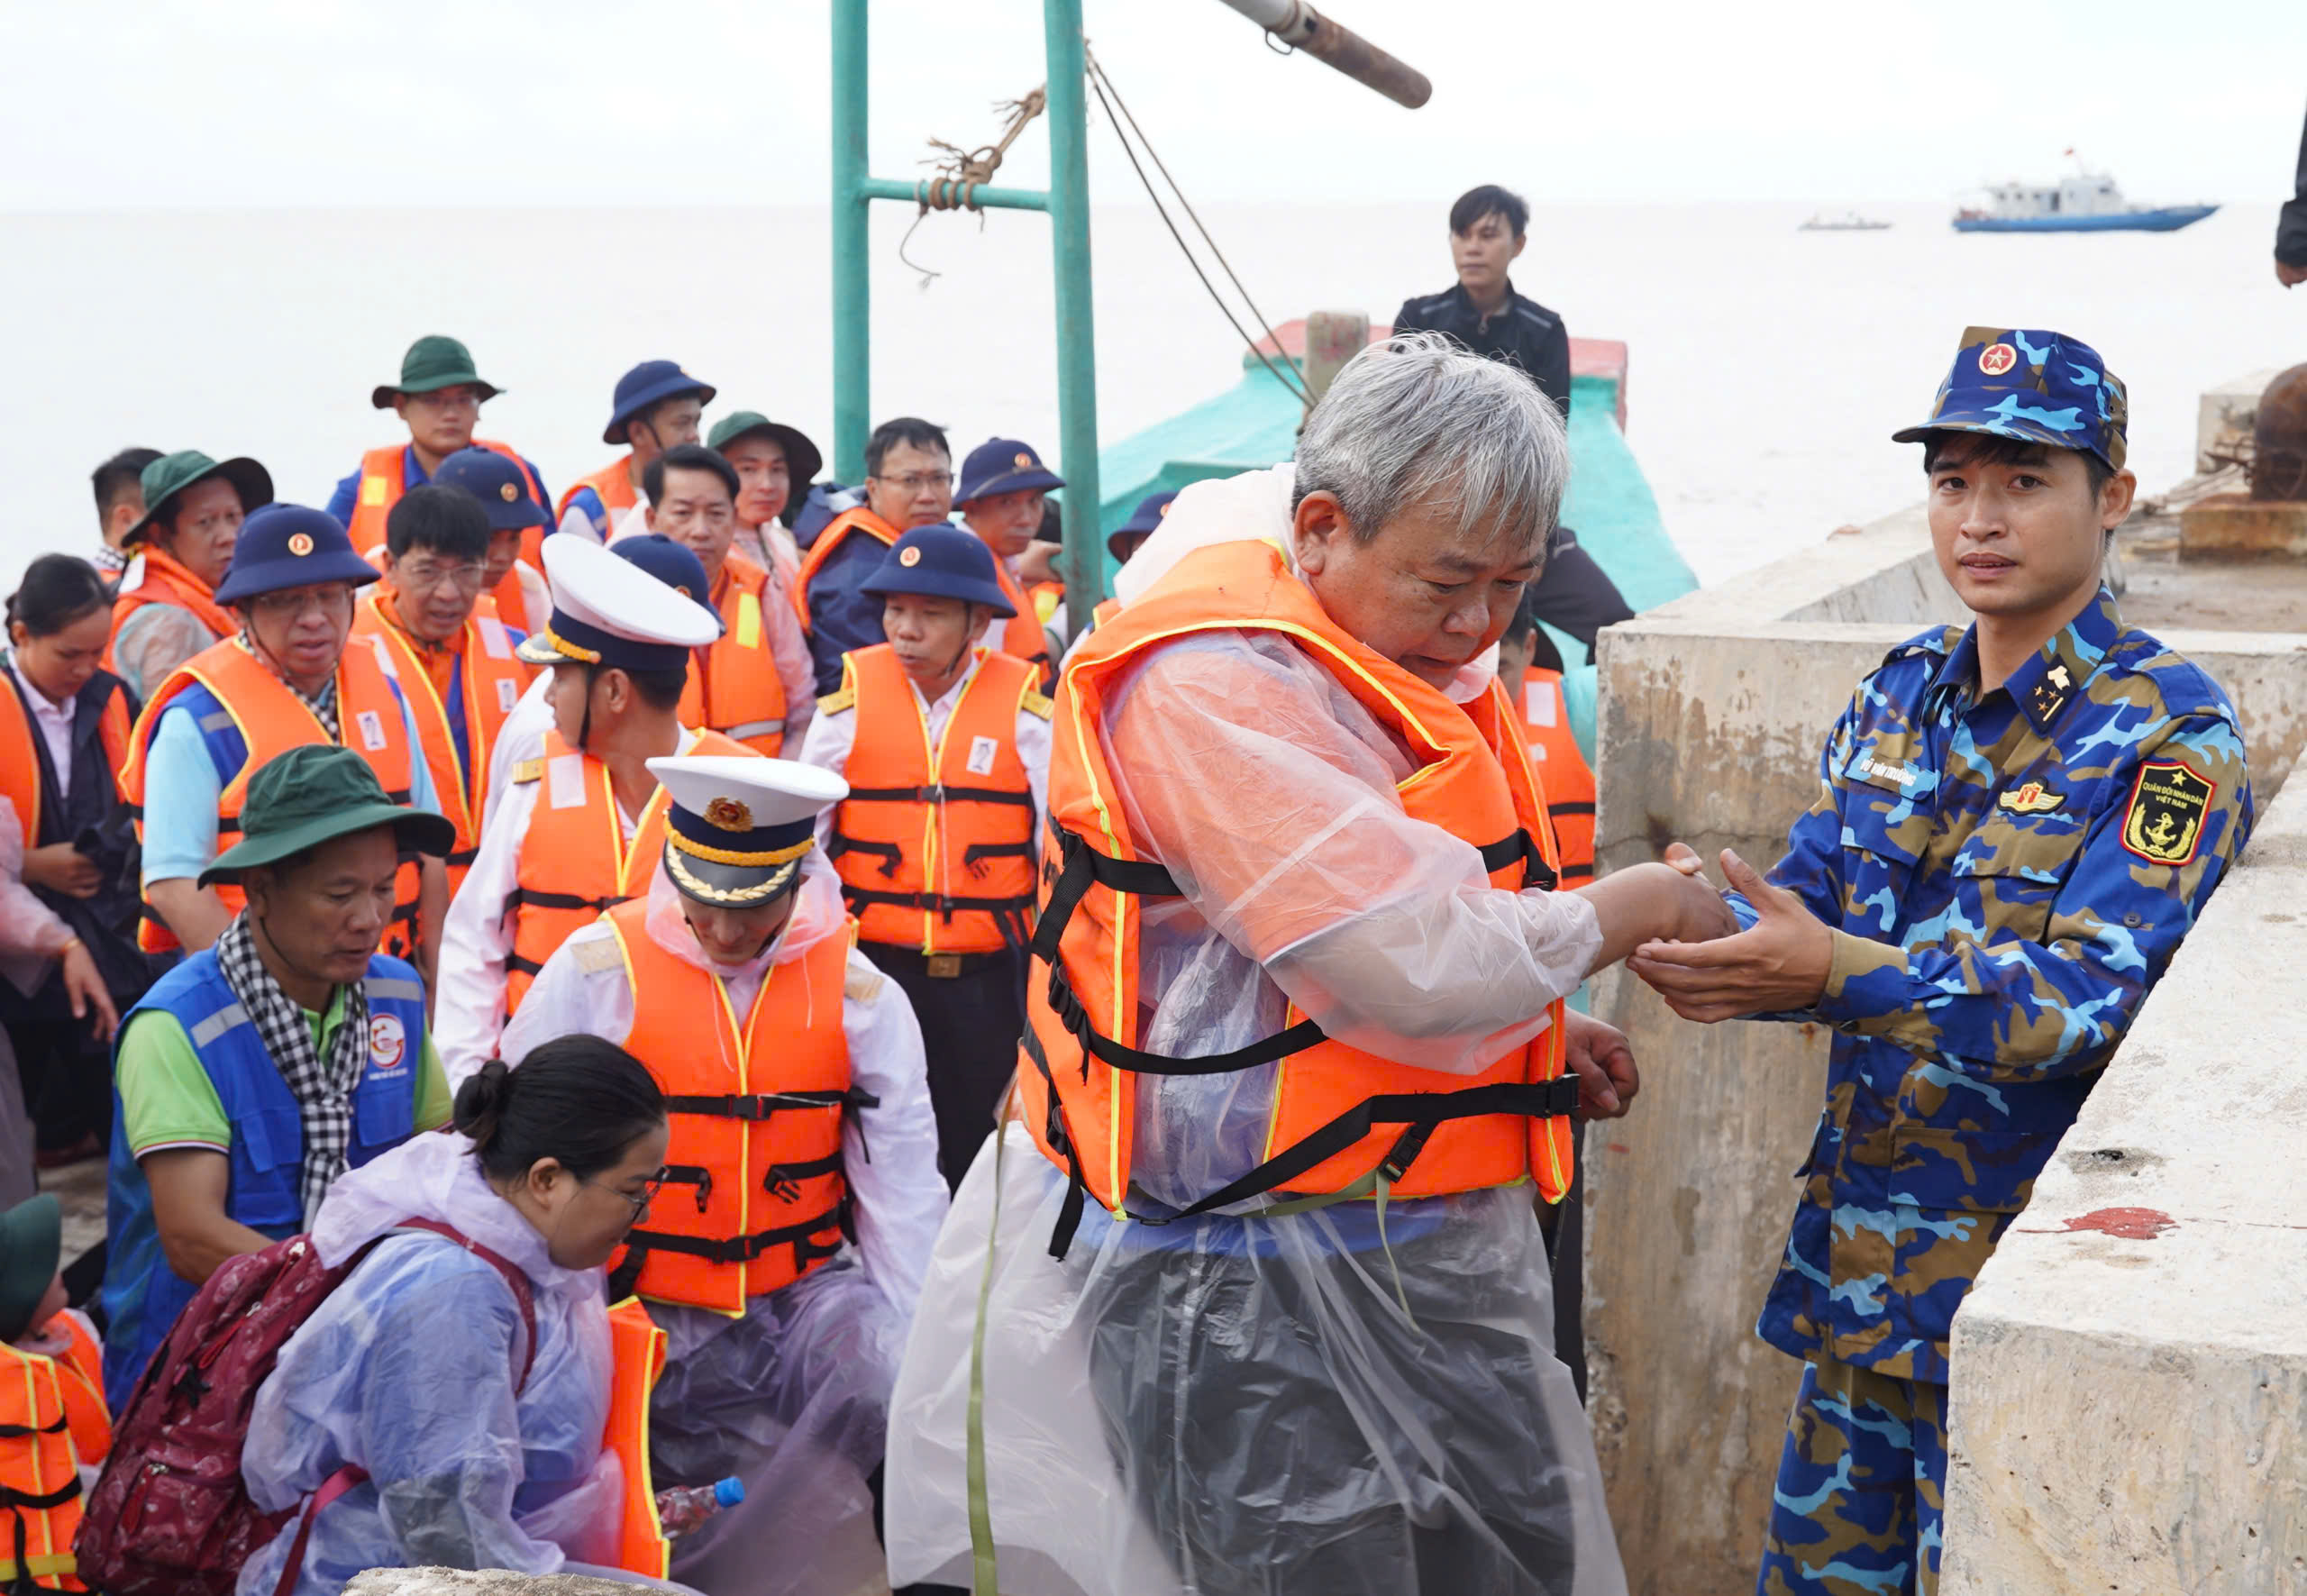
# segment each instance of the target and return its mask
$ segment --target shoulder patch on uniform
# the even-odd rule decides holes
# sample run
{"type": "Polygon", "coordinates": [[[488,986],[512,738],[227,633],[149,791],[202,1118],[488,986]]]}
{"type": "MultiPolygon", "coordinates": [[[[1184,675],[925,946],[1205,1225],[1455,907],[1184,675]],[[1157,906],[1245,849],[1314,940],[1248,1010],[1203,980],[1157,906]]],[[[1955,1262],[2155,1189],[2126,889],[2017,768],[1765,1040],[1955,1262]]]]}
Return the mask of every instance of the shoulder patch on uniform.
{"type": "Polygon", "coordinates": [[[541,779],[545,762],[541,756],[515,762],[510,779],[514,784],[528,784],[536,782],[541,779]]]}
{"type": "Polygon", "coordinates": [[[844,978],[843,992],[846,999],[856,1001],[868,1001],[878,996],[885,984],[887,979],[876,970],[862,968],[853,961],[848,967],[844,978]]]}
{"type": "Polygon", "coordinates": [[[579,970],[588,974],[597,974],[621,969],[624,963],[623,954],[614,935],[572,940],[568,945],[579,970]]]}
{"type": "Polygon", "coordinates": [[[1053,713],[1053,699],[1029,686],[1021,694],[1018,707],[1021,711],[1046,721],[1052,719],[1053,713]]]}
{"type": "Polygon", "coordinates": [[[818,712],[830,715],[843,712],[853,708],[855,701],[854,685],[845,680],[843,685],[833,693],[820,696],[816,701],[818,712]]]}
{"type": "Polygon", "coordinates": [[[1902,659],[1927,654],[1944,656],[1950,654],[1963,634],[1964,628],[1949,625],[1925,633],[1906,641],[1889,651],[1883,657],[1882,663],[1887,665],[1902,659]]]}
{"type": "Polygon", "coordinates": [[[2140,769],[2122,824],[2121,843],[2129,853],[2152,863],[2176,868],[2192,862],[2198,850],[2204,822],[2217,790],[2216,784],[2179,760],[2148,760],[2140,769]]]}

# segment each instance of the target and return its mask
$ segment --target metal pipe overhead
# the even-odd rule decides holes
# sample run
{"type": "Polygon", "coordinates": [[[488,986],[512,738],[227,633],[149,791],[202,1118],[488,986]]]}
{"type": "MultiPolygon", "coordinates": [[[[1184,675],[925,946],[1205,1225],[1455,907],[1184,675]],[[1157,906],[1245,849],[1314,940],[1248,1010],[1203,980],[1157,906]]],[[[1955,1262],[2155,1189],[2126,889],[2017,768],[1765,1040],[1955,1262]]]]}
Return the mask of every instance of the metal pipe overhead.
{"type": "Polygon", "coordinates": [[[1428,78],[1315,10],[1303,0],[1222,0],[1223,4],[1253,21],[1279,41],[1309,54],[1409,109],[1426,105],[1433,91],[1428,78]]]}

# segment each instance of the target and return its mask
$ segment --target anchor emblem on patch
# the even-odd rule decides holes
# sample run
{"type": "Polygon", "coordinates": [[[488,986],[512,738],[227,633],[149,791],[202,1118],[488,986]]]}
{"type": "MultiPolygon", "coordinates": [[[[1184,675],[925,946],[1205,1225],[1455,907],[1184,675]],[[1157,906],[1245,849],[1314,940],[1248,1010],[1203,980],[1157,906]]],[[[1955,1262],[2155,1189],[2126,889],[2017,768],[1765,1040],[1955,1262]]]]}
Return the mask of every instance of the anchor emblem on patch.
{"type": "Polygon", "coordinates": [[[2195,857],[2204,820],[2217,785],[2180,761],[2150,761],[2140,771],[2122,825],[2121,841],[2127,851],[2157,865],[2185,866],[2195,857]]]}
{"type": "Polygon", "coordinates": [[[2063,796],[2047,790],[2039,781],[2030,781],[2017,789],[2002,792],[1996,800],[2001,808],[2017,815],[2032,815],[2047,813],[2056,809],[2064,803],[2063,796]]]}

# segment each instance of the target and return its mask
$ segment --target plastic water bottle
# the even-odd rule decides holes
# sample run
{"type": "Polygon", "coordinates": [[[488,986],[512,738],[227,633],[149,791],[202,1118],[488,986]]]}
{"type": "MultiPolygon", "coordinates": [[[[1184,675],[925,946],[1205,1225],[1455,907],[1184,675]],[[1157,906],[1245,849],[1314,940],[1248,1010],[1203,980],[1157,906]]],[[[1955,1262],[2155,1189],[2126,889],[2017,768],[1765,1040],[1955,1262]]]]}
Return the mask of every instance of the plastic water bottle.
{"type": "Polygon", "coordinates": [[[670,1489],[657,1494],[656,1503],[664,1535],[669,1541],[690,1533],[719,1511],[743,1502],[745,1493],[742,1480],[732,1475],[712,1485],[670,1489]]]}

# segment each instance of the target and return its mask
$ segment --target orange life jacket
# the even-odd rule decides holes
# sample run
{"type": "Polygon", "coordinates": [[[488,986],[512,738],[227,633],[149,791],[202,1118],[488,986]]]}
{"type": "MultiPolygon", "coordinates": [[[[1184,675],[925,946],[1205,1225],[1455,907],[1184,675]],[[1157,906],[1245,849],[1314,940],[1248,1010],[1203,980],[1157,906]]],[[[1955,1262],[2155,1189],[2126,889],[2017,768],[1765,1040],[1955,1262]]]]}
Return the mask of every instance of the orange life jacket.
{"type": "Polygon", "coordinates": [[[736,1015],[721,979],[662,949],[647,935],[645,898],[619,906],[607,914],[633,995],[634,1022],[622,1044],[649,1068],[664,1091],[671,1130],[661,1190],[643,1227],[630,1232],[622,1263],[612,1263],[612,1277],[621,1281],[638,1269],[633,1290],[644,1298],[740,1315],[750,1300],[777,1290],[813,1271],[839,1252],[849,1218],[841,1151],[843,1111],[879,1101],[853,1090],[842,1008],[852,935],[829,935],[794,962],[771,965],[748,1016],[736,1015]]]}
{"type": "Polygon", "coordinates": [[[372,638],[392,656],[402,689],[412,708],[425,760],[442,812],[457,828],[456,844],[446,861],[451,896],[460,885],[476,854],[491,750],[504,724],[534,672],[515,657],[512,642],[502,621],[477,613],[467,621],[454,666],[461,679],[461,709],[471,767],[470,774],[459,761],[447,704],[415,641],[384,616],[373,588],[357,604],[352,635],[372,638]]]}
{"type": "Polygon", "coordinates": [[[525,555],[526,538],[541,530],[533,527],[524,534],[524,554],[483,597],[485,610],[525,634],[542,631],[550,619],[549,588],[525,555]],[[524,581],[524,570],[530,582],[536,583],[534,593],[524,581]]]}
{"type": "MultiPolygon", "coordinates": [[[[39,845],[42,800],[40,756],[34,742],[41,734],[11,671],[0,671],[0,791],[13,803],[27,853],[39,845]]],[[[125,686],[116,681],[99,720],[99,734],[114,782],[127,757],[132,728],[125,686]]]]}
{"type": "MultiPolygon", "coordinates": [[[[406,492],[406,442],[370,449],[363,454],[356,506],[347,532],[356,551],[364,554],[385,544],[387,520],[391,508],[406,492]]],[[[486,449],[516,464],[527,480],[529,491],[541,506],[547,501],[543,485],[522,457],[506,443],[475,437],[470,446],[486,449]]]]}
{"type": "MultiPolygon", "coordinates": [[[[214,697],[246,745],[246,759],[220,791],[218,842],[219,853],[239,842],[241,815],[251,780],[268,762],[293,747],[330,742],[324,728],[299,697],[234,638],[213,645],[173,672],[146,705],[132,733],[130,752],[120,775],[121,793],[135,809],[141,838],[147,761],[154,731],[164,710],[189,687],[203,686],[214,697]]],[[[373,639],[349,638],[336,673],[336,712],[343,745],[353,749],[371,766],[390,801],[406,806],[412,798],[415,752],[407,745],[399,703],[394,693],[388,660],[373,639]]],[[[418,865],[404,861],[395,877],[395,907],[379,942],[379,952],[413,959],[418,940],[418,865]]],[[[149,952],[169,951],[182,945],[155,913],[147,897],[138,935],[140,946],[149,952]]],[[[238,885],[219,882],[211,888],[229,910],[237,913],[246,899],[238,885]]],[[[204,736],[223,729],[202,725],[204,736]]]]}
{"type": "Polygon", "coordinates": [[[114,598],[111,634],[101,665],[109,671],[116,670],[114,647],[123,623],[138,609],[150,604],[171,605],[189,611],[218,641],[231,638],[239,632],[238,623],[228,610],[215,602],[213,589],[177,559],[148,543],[139,552],[142,560],[142,573],[137,587],[120,592],[114,598]]]}
{"type": "Polygon", "coordinates": [[[784,688],[771,651],[764,609],[769,577],[761,568],[733,552],[725,561],[717,607],[725,626],[720,639],[696,653],[678,711],[683,725],[709,727],[762,754],[775,757],[782,747],[787,709],[784,688]]]}
{"type": "Polygon", "coordinates": [[[611,1400],[603,1446],[620,1460],[624,1486],[614,1566],[659,1581],[669,1579],[670,1549],[656,1507],[649,1451],[649,1400],[667,1358],[667,1339],[638,1300],[628,1298],[608,1309],[612,1352],[611,1400]]]}
{"type": "MultiPolygon", "coordinates": [[[[517,854],[515,886],[505,901],[505,911],[515,917],[512,947],[506,961],[506,1017],[509,1020],[547,959],[574,933],[613,907],[645,894],[663,848],[667,798],[661,786],[644,804],[630,844],[625,840],[606,769],[598,760],[570,749],[555,730],[546,732],[542,756],[515,765],[511,780],[515,785],[543,782],[517,854]]],[[[747,755],[752,751],[707,730],[688,751],[692,754],[747,755]]]]}
{"type": "Polygon", "coordinates": [[[1031,585],[1026,590],[1031,607],[1031,613],[1045,627],[1066,596],[1064,583],[1055,580],[1041,580],[1031,585]]]}
{"type": "Polygon", "coordinates": [[[1538,768],[1560,858],[1562,885],[1575,889],[1594,880],[1594,843],[1597,781],[1572,732],[1559,671],[1532,667],[1525,675],[1519,708],[1529,753],[1538,768]]]}
{"type": "Polygon", "coordinates": [[[894,545],[902,533],[862,504],[839,514],[825,525],[801,558],[798,579],[793,586],[793,599],[806,627],[809,623],[807,593],[816,573],[852,533],[863,533],[886,546],[894,545]]]}
{"type": "Polygon", "coordinates": [[[1033,666],[1008,654],[983,652],[936,747],[932,747],[925,712],[892,648],[885,643],[853,651],[844,657],[843,687],[819,702],[827,713],[855,706],[854,738],[844,772],[852,790],[835,812],[827,848],[864,941],[916,948],[926,953],[988,952],[1024,944],[1035,899],[1034,810],[1031,786],[1017,746],[1017,717],[1021,709],[1047,716],[1050,702],[1037,691],[1033,666]]]}
{"type": "Polygon", "coordinates": [[[72,1545],[82,1517],[80,1465],[102,1463],[111,1447],[111,1423],[102,1393],[101,1353],[96,1339],[76,1314],[58,1319],[71,1337],[66,1349],[51,1357],[0,1342],[0,1586],[14,1591],[21,1579],[41,1590],[86,1591],[77,1576],[72,1545]]]}
{"type": "MultiPolygon", "coordinates": [[[[614,532],[617,513],[634,506],[639,500],[629,473],[633,456],[631,451],[592,473],[579,479],[565,491],[554,510],[556,524],[566,514],[578,491],[589,487],[596,492],[609,517],[609,524],[599,529],[604,539],[614,532]]],[[[527,541],[524,537],[524,557],[528,557],[527,541]]],[[[543,529],[538,529],[540,548],[543,529]]]]}
{"type": "Polygon", "coordinates": [[[1055,670],[1047,650],[1047,640],[1034,602],[1024,591],[1004,561],[996,554],[994,563],[997,576],[1016,613],[999,624],[998,646],[1003,653],[1025,660],[1035,668],[1035,686],[1045,694],[1053,688],[1055,670]]]}
{"type": "MultiPolygon", "coordinates": [[[[1427,1196],[1504,1185],[1533,1174],[1546,1199],[1558,1201],[1569,1185],[1575,1079],[1564,1077],[1562,1004],[1546,1031],[1467,1076],[1414,1068],[1330,1040],[1292,1005],[1283,1031],[1232,1053],[1187,1060],[1141,1052],[1140,898],[1179,896],[1170,874],[1133,834],[1099,737],[1110,689],[1148,652],[1179,637],[1210,631],[1271,632],[1290,639],[1391,732],[1418,768],[1397,789],[1405,811],[1480,847],[1493,886],[1508,890],[1552,881],[1544,801],[1511,707],[1497,683],[1464,707],[1358,643],[1335,624],[1269,543],[1249,541],[1199,549],[1103,626],[1076,655],[1060,687],[1049,799],[1056,852],[1035,936],[1021,1079],[1027,1126],[1075,1186],[1059,1236],[1069,1239],[1083,1189],[1119,1216],[1130,1188],[1136,1072],[1222,1073],[1276,1063],[1264,1163],[1187,1210],[1205,1213],[1264,1193],[1427,1196]]],[[[1285,817],[1290,794],[1266,795],[1285,817]]]]}

